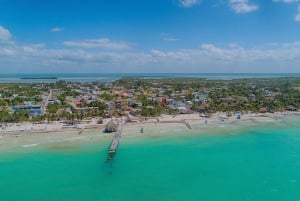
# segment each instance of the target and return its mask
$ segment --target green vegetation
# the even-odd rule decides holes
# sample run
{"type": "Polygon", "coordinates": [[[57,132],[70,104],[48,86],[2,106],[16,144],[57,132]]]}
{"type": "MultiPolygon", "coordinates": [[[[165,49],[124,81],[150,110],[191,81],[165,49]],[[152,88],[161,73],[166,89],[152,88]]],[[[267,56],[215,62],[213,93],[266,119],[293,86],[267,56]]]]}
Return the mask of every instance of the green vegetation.
{"type": "MultiPolygon", "coordinates": [[[[126,78],[117,82],[122,85],[135,89],[142,92],[150,88],[156,88],[164,89],[164,93],[155,93],[155,96],[165,96],[177,100],[181,100],[184,102],[193,101],[193,105],[191,109],[198,111],[199,107],[207,112],[225,112],[246,111],[259,112],[264,111],[271,112],[289,110],[300,110],[300,92],[299,88],[300,84],[300,78],[253,79],[221,80],[210,80],[191,78],[182,79],[184,78],[156,79],[145,79],[126,78]],[[196,96],[198,94],[202,94],[207,92],[208,96],[205,102],[195,102],[196,96]]],[[[147,105],[147,101],[142,103],[147,105]]],[[[137,98],[140,102],[141,98],[137,98]]]]}
{"type": "Polygon", "coordinates": [[[295,111],[300,109],[300,78],[253,79],[221,80],[210,80],[194,78],[141,79],[133,78],[124,78],[111,83],[70,83],[63,81],[59,81],[55,83],[47,83],[21,84],[17,83],[5,84],[0,84],[0,122],[14,122],[31,121],[38,122],[45,121],[63,120],[78,121],[95,117],[103,117],[122,116],[130,114],[138,116],[151,117],[158,116],[164,113],[175,115],[179,113],[190,112],[203,112],[207,113],[220,112],[230,113],[239,111],[246,112],[260,112],[295,111]],[[37,108],[43,110],[42,114],[30,114],[28,108],[37,108]]]}

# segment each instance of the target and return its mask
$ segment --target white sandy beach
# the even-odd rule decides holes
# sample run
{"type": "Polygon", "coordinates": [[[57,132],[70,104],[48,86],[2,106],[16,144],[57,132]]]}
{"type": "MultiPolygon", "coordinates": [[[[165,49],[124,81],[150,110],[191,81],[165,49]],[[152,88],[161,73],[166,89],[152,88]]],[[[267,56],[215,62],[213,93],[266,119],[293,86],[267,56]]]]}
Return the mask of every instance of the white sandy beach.
{"type": "MultiPolygon", "coordinates": [[[[207,133],[226,133],[226,129],[230,128],[228,132],[230,133],[234,129],[239,129],[244,126],[244,127],[256,125],[274,124],[274,125],[282,123],[285,119],[290,117],[299,120],[300,112],[285,112],[283,113],[259,113],[245,114],[241,115],[241,119],[237,119],[234,115],[227,118],[224,113],[216,113],[208,118],[200,117],[198,113],[190,114],[183,114],[174,116],[168,115],[163,115],[157,118],[151,118],[143,121],[126,123],[123,130],[122,138],[127,139],[133,139],[140,136],[151,136],[174,135],[182,133],[192,134],[207,133]],[[192,128],[190,129],[182,122],[188,121],[192,128]]],[[[104,119],[103,124],[97,124],[97,119],[92,119],[92,120],[73,126],[66,126],[60,122],[55,122],[39,124],[33,124],[28,122],[15,124],[8,124],[0,128],[0,146],[4,149],[8,147],[19,147],[28,148],[38,146],[42,144],[64,142],[62,143],[78,141],[76,142],[93,141],[110,141],[114,135],[114,133],[107,134],[102,132],[107,122],[112,119],[104,119]]],[[[117,119],[120,121],[125,119],[117,119]]]]}
{"type": "MultiPolygon", "coordinates": [[[[285,116],[292,116],[299,115],[300,117],[300,112],[286,112],[282,113],[279,112],[275,113],[260,113],[242,114],[240,120],[234,115],[228,118],[225,113],[217,113],[213,114],[209,117],[200,117],[198,113],[186,114],[180,114],[175,116],[169,115],[164,115],[157,117],[149,118],[145,120],[141,120],[133,122],[127,122],[126,127],[136,126],[137,125],[152,124],[156,126],[163,124],[168,124],[172,125],[177,124],[186,120],[193,124],[197,124],[201,123],[209,125],[217,125],[223,123],[244,122],[254,120],[260,122],[273,121],[285,116]]],[[[48,123],[43,123],[37,124],[28,122],[20,123],[9,123],[5,124],[0,127],[0,136],[12,134],[14,135],[23,134],[60,132],[71,131],[79,131],[83,129],[103,129],[106,123],[112,119],[104,119],[103,124],[97,124],[97,120],[98,119],[94,118],[90,120],[79,124],[68,126],[62,122],[56,121],[48,123]]],[[[112,118],[119,121],[125,121],[126,117],[121,118],[112,118]]]]}
{"type": "Polygon", "coordinates": [[[264,126],[266,123],[274,125],[279,124],[284,122],[287,117],[298,119],[300,122],[300,112],[286,112],[282,113],[261,113],[243,114],[239,120],[235,115],[226,118],[226,114],[222,113],[216,113],[208,118],[204,118],[195,113],[193,114],[184,114],[175,116],[167,115],[163,115],[157,119],[157,118],[150,119],[146,121],[142,122],[134,123],[127,123],[124,128],[123,134],[124,138],[133,137],[141,135],[141,129],[143,129],[143,135],[162,135],[165,133],[188,133],[192,134],[204,132],[211,133],[211,131],[215,131],[220,134],[224,133],[225,127],[231,127],[231,130],[235,128],[238,129],[243,126],[245,127],[250,126],[264,126]],[[193,129],[188,129],[186,125],[182,122],[188,121],[192,128],[193,129]]]}

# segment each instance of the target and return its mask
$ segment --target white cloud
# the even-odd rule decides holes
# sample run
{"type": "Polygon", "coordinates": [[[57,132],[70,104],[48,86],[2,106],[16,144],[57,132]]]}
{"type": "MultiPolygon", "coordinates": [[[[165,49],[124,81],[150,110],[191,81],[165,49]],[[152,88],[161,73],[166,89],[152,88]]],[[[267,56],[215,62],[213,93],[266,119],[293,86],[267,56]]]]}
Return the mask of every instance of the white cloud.
{"type": "Polygon", "coordinates": [[[49,30],[52,32],[59,32],[63,31],[64,28],[62,27],[55,27],[49,30]]]}
{"type": "Polygon", "coordinates": [[[119,42],[111,41],[110,39],[106,38],[100,38],[98,39],[91,39],[79,41],[66,41],[63,43],[65,46],[83,48],[98,48],[114,50],[118,50],[129,49],[130,47],[130,45],[126,42],[121,41],[119,42]]]}
{"type": "Polygon", "coordinates": [[[252,12],[258,9],[259,7],[257,5],[253,4],[249,4],[248,0],[229,0],[230,5],[233,10],[237,13],[247,13],[252,12]]]}
{"type": "Polygon", "coordinates": [[[181,6],[182,6],[187,8],[192,7],[200,3],[200,0],[179,0],[181,6]]]}
{"type": "Polygon", "coordinates": [[[299,58],[300,60],[300,46],[298,41],[294,43],[291,43],[278,45],[274,45],[271,47],[267,45],[261,48],[253,48],[247,49],[234,44],[235,45],[230,44],[226,47],[222,48],[212,44],[204,44],[200,46],[200,49],[188,49],[173,51],[165,51],[153,50],[151,51],[152,61],[161,64],[158,66],[171,66],[178,71],[181,69],[187,70],[192,69],[196,70],[201,69],[205,72],[292,72],[290,71],[299,72],[297,65],[300,65],[299,58]]]}
{"type": "MultiPolygon", "coordinates": [[[[273,0],[273,2],[277,2],[288,3],[292,3],[300,1],[298,0],[273,0]]],[[[298,10],[297,14],[296,14],[294,19],[295,19],[296,22],[300,22],[300,7],[299,5],[298,10]]]]}
{"type": "Polygon", "coordinates": [[[298,2],[298,0],[273,0],[273,2],[280,2],[287,3],[298,2]]]}
{"type": "Polygon", "coordinates": [[[94,51],[93,49],[79,48],[69,48],[65,47],[57,48],[49,48],[43,44],[34,44],[23,46],[15,44],[8,44],[0,46],[0,64],[9,67],[3,70],[3,73],[14,70],[19,66],[22,72],[21,66],[30,66],[25,70],[28,72],[116,72],[230,72],[299,72],[300,60],[300,41],[296,41],[292,43],[286,43],[280,44],[276,43],[263,45],[259,47],[249,48],[242,47],[236,44],[228,44],[227,46],[221,47],[214,44],[202,44],[199,48],[189,49],[179,49],[172,51],[165,51],[158,49],[154,49],[144,52],[134,51],[112,51],[108,50],[94,51]]]}
{"type": "Polygon", "coordinates": [[[15,55],[15,51],[14,48],[6,47],[2,48],[0,50],[0,55],[7,56],[11,56],[15,55]]]}
{"type": "Polygon", "coordinates": [[[11,36],[12,37],[10,32],[9,31],[9,30],[4,27],[0,25],[0,41],[5,41],[3,42],[7,41],[6,42],[11,40],[11,36]]]}
{"type": "Polygon", "coordinates": [[[295,17],[295,21],[298,22],[300,22],[300,5],[298,8],[298,12],[295,17]]]}

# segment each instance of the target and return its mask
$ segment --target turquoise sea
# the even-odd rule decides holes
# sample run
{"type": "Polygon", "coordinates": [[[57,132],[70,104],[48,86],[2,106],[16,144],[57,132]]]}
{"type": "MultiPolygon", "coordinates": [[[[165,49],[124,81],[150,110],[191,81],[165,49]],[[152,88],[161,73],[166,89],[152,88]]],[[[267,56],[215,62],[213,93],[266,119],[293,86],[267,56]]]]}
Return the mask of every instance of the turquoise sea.
{"type": "Polygon", "coordinates": [[[105,162],[110,141],[110,138],[82,143],[55,144],[50,146],[40,146],[0,151],[0,201],[7,201],[136,201],[140,200],[147,201],[245,201],[249,200],[258,201],[300,201],[300,121],[299,117],[291,121],[284,121],[278,125],[267,123],[265,125],[228,128],[225,133],[219,132],[206,132],[179,133],[167,135],[154,134],[150,136],[142,136],[122,139],[117,155],[112,162],[105,162]]]}
{"type": "Polygon", "coordinates": [[[163,78],[197,78],[213,80],[230,80],[234,79],[257,78],[273,78],[296,77],[300,77],[300,73],[27,73],[25,74],[0,74],[0,83],[34,83],[45,82],[49,83],[54,82],[61,80],[72,82],[91,82],[95,81],[100,82],[111,82],[125,77],[146,78],[154,78],[158,79],[163,78]]]}

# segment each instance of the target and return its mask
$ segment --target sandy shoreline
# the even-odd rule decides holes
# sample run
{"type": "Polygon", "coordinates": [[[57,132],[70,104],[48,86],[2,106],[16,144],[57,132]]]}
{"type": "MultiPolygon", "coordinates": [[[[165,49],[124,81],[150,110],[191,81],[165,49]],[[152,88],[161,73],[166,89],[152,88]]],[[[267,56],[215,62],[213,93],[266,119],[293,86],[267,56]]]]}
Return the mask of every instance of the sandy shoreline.
{"type": "MultiPolygon", "coordinates": [[[[82,123],[70,126],[68,126],[61,122],[56,121],[49,123],[36,124],[28,122],[22,123],[9,123],[0,127],[0,135],[12,134],[31,133],[49,133],[54,132],[75,131],[79,131],[83,129],[91,129],[96,128],[103,129],[106,123],[112,119],[104,119],[104,124],[97,124],[97,119],[92,119],[86,123],[82,123]]],[[[230,123],[237,120],[237,117],[234,115],[228,118],[225,113],[216,113],[212,115],[208,118],[204,117],[200,117],[198,113],[194,113],[192,114],[182,114],[174,116],[170,115],[163,115],[159,117],[151,118],[143,121],[131,122],[127,123],[127,125],[143,124],[154,123],[179,123],[185,121],[195,121],[211,123],[215,124],[219,123],[223,121],[230,123]]],[[[251,120],[264,121],[270,119],[275,120],[283,116],[299,115],[300,117],[300,112],[286,112],[282,113],[278,112],[276,113],[260,113],[242,114],[240,120],[251,120]]],[[[123,118],[113,118],[120,121],[123,118]]]]}
{"type": "MultiPolygon", "coordinates": [[[[232,115],[231,117],[227,117],[225,113],[218,113],[212,114],[209,118],[205,117],[200,117],[198,113],[188,114],[182,114],[174,116],[170,115],[162,115],[162,116],[141,121],[129,122],[126,124],[125,128],[135,127],[139,126],[140,127],[150,124],[156,127],[163,124],[168,124],[172,125],[184,123],[184,121],[188,121],[188,123],[193,124],[214,125],[225,124],[223,123],[230,124],[236,122],[241,122],[254,121],[258,122],[275,121],[287,116],[300,116],[300,112],[279,112],[275,113],[260,113],[242,114],[238,120],[236,115],[232,115]]],[[[106,123],[112,119],[104,119],[103,124],[97,124],[97,119],[94,118],[84,123],[77,124],[73,126],[68,126],[63,123],[58,121],[49,123],[37,124],[32,123],[28,122],[20,123],[11,123],[4,125],[0,128],[0,136],[10,135],[33,134],[43,134],[59,132],[59,133],[66,132],[74,132],[80,134],[86,130],[91,129],[103,130],[106,123]]],[[[121,121],[125,121],[125,118],[121,119],[114,119],[121,121]]]]}
{"type": "MultiPolygon", "coordinates": [[[[184,114],[175,116],[167,115],[163,115],[158,118],[153,118],[138,122],[130,122],[125,124],[123,128],[122,141],[133,141],[143,138],[157,138],[169,136],[169,137],[186,135],[205,134],[230,134],[239,133],[241,129],[246,129],[258,127],[286,126],[286,120],[293,123],[291,125],[298,125],[300,118],[300,112],[287,112],[283,113],[243,114],[239,120],[234,116],[223,119],[226,115],[222,113],[217,113],[208,118],[199,117],[199,114],[184,114]],[[182,122],[188,121],[192,128],[191,130],[182,122]]],[[[8,125],[6,129],[0,128],[0,150],[5,150],[32,149],[36,149],[36,147],[54,147],[54,149],[67,149],[75,144],[81,144],[86,142],[105,143],[108,147],[115,133],[103,133],[105,124],[112,119],[105,119],[103,124],[97,124],[96,118],[83,124],[79,124],[74,127],[64,127],[64,123],[54,122],[47,124],[34,124],[28,123],[8,125]],[[82,131],[82,128],[87,128],[82,131]]]]}
{"type": "MultiPolygon", "coordinates": [[[[50,133],[57,132],[74,131],[78,131],[78,132],[84,128],[85,129],[100,128],[104,128],[104,124],[97,124],[97,119],[92,119],[86,123],[82,123],[74,125],[66,125],[62,122],[56,121],[48,123],[43,123],[37,124],[28,122],[20,123],[9,123],[0,127],[0,136],[3,135],[7,135],[11,134],[13,135],[26,134],[31,133],[29,134],[36,133],[50,133]]],[[[106,122],[109,121],[107,118],[106,122]]]]}

